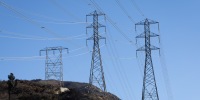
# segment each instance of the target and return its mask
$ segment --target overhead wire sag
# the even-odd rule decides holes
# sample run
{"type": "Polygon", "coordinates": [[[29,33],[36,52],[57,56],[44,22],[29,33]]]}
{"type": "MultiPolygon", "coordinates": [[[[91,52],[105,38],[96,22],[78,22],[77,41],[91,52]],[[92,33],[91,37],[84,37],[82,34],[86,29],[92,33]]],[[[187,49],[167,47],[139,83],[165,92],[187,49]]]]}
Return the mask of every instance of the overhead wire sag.
{"type": "Polygon", "coordinates": [[[138,12],[139,12],[142,17],[146,17],[145,16],[144,14],[135,1],[136,0],[130,0],[133,5],[138,12]]]}
{"type": "MultiPolygon", "coordinates": [[[[164,48],[163,48],[161,36],[160,37],[160,41],[159,45],[161,49],[160,51],[161,53],[160,58],[160,62],[163,76],[165,84],[165,87],[167,92],[168,100],[174,100],[173,96],[173,92],[172,91],[169,77],[168,72],[168,71],[165,58],[164,48]]],[[[159,33],[160,35],[160,32],[159,33]]]]}
{"type": "MultiPolygon", "coordinates": [[[[132,42],[132,40],[120,29],[108,15],[105,15],[107,20],[108,20],[111,25],[123,36],[128,42],[132,42]]],[[[95,1],[90,0],[91,2],[95,7],[97,9],[102,12],[104,11],[95,3],[95,1]]]]}
{"type": "Polygon", "coordinates": [[[73,40],[82,39],[86,39],[87,37],[86,38],[84,34],[82,34],[74,36],[63,37],[61,38],[56,38],[42,37],[38,36],[24,35],[18,34],[14,32],[10,32],[3,30],[2,31],[1,29],[0,34],[8,34],[6,35],[0,36],[2,38],[10,38],[19,39],[34,40],[55,40],[53,41],[58,40],[73,40]],[[9,36],[12,35],[14,36],[9,36]]]}
{"type": "MultiPolygon", "coordinates": [[[[128,83],[131,83],[127,80],[124,80],[129,78],[127,77],[126,73],[122,73],[122,72],[126,72],[125,71],[121,62],[120,60],[119,62],[118,56],[119,58],[118,52],[115,50],[117,50],[115,44],[114,45],[113,40],[111,34],[107,35],[107,34],[105,35],[109,38],[108,41],[110,44],[111,45],[107,45],[110,47],[111,51],[111,53],[110,52],[108,46],[107,49],[110,55],[111,54],[112,54],[114,56],[114,60],[116,63],[115,67],[116,66],[117,67],[117,71],[118,71],[120,75],[119,79],[121,79],[121,77],[124,82],[124,84],[128,92],[131,93],[130,90],[131,89],[132,89],[131,85],[128,83]]],[[[132,95],[129,97],[133,97],[131,96],[133,95],[134,100],[135,99],[135,95],[134,94],[129,94],[132,95]]],[[[109,32],[109,29],[108,30],[109,32]]]]}
{"type": "MultiPolygon", "coordinates": [[[[62,38],[61,37],[61,36],[54,32],[49,29],[50,28],[45,27],[39,23],[35,21],[28,17],[16,10],[12,7],[1,1],[0,0],[0,5],[1,5],[6,8],[18,15],[28,22],[29,22],[34,25],[38,27],[48,33],[56,37],[62,38]]],[[[79,46],[75,43],[72,43],[77,46],[79,46]]]]}
{"type": "Polygon", "coordinates": [[[79,21],[82,21],[80,19],[71,13],[66,9],[58,3],[57,2],[56,0],[51,0],[52,3],[66,13],[73,18],[79,21]]]}
{"type": "Polygon", "coordinates": [[[122,5],[119,0],[115,0],[117,4],[122,10],[124,13],[128,18],[129,20],[130,18],[131,22],[135,24],[136,23],[133,19],[128,13],[122,5]]]}

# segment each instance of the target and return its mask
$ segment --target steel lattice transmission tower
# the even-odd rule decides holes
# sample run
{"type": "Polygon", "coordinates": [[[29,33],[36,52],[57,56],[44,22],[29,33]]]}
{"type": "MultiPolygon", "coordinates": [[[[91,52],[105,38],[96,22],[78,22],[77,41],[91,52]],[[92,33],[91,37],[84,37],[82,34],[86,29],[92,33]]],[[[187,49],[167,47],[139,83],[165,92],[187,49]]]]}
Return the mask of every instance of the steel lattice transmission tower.
{"type": "Polygon", "coordinates": [[[142,96],[142,100],[159,100],[158,92],[156,82],[154,71],[152,59],[151,54],[151,50],[159,50],[159,48],[152,45],[151,44],[151,37],[155,37],[160,36],[154,33],[150,32],[150,24],[158,24],[159,27],[159,22],[154,21],[152,20],[146,19],[142,21],[135,24],[135,26],[140,25],[144,25],[144,33],[143,33],[136,37],[136,39],[139,38],[144,38],[145,40],[145,46],[142,47],[136,50],[136,52],[139,51],[145,51],[145,61],[144,72],[143,83],[142,96]]]}
{"type": "Polygon", "coordinates": [[[62,56],[62,52],[65,50],[67,50],[68,53],[68,48],[64,48],[60,46],[57,47],[47,47],[41,50],[40,49],[40,54],[41,56],[41,52],[45,52],[46,54],[45,69],[45,80],[55,79],[56,80],[60,81],[60,85],[62,86],[63,76],[63,67],[62,56]]]}
{"type": "Polygon", "coordinates": [[[85,41],[89,40],[93,40],[93,49],[92,56],[91,67],[90,71],[89,84],[92,84],[97,86],[98,85],[101,90],[105,92],[106,90],[106,85],[105,81],[103,68],[102,63],[101,55],[100,53],[99,40],[102,39],[106,39],[106,38],[99,35],[99,28],[104,27],[105,29],[105,26],[99,23],[98,22],[98,17],[102,15],[106,16],[104,15],[106,14],[99,12],[98,13],[95,9],[95,11],[87,15],[86,16],[86,22],[87,20],[87,16],[93,16],[93,23],[85,28],[87,32],[87,28],[93,28],[93,35],[85,41]]]}

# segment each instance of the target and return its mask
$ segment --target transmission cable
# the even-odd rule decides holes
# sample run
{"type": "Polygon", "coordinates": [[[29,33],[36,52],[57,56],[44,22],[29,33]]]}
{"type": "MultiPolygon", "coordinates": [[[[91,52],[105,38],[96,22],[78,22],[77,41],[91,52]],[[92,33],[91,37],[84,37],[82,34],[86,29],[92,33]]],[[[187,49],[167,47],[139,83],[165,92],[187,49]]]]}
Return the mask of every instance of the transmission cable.
{"type": "Polygon", "coordinates": [[[2,30],[1,29],[0,34],[8,34],[9,36],[5,36],[6,35],[0,36],[2,38],[10,38],[21,39],[36,40],[73,40],[82,39],[86,39],[87,37],[86,38],[84,34],[83,34],[71,36],[60,38],[56,38],[42,37],[38,36],[26,35],[18,34],[14,32],[4,31],[6,30],[2,30]],[[14,36],[11,36],[9,35],[13,35],[14,36]]]}
{"type": "Polygon", "coordinates": [[[133,5],[138,12],[139,12],[142,17],[146,17],[145,16],[144,14],[135,1],[136,0],[130,0],[133,5]]]}
{"type": "MultiPolygon", "coordinates": [[[[117,50],[115,44],[114,45],[113,40],[111,34],[108,35],[106,34],[109,39],[108,38],[108,42],[111,44],[109,46],[111,50],[111,53],[109,53],[113,55],[115,59],[113,60],[115,60],[116,64],[116,66],[119,70],[119,73],[122,75],[120,75],[125,83],[124,82],[126,89],[127,87],[127,91],[130,93],[131,93],[130,90],[131,88],[132,90],[132,86],[128,83],[131,83],[127,80],[124,80],[129,78],[127,76],[125,72],[124,74],[125,71],[123,66],[121,62],[122,61],[118,61],[120,60],[115,58],[118,58],[119,57],[118,52],[115,50],[117,50]],[[123,75],[122,73],[123,71],[123,75]]],[[[132,93],[131,96],[132,98],[132,94],[134,99],[135,99],[135,97],[132,93]]],[[[109,29],[108,30],[109,32],[109,29]]]]}
{"type": "MultiPolygon", "coordinates": [[[[123,36],[128,42],[132,42],[132,41],[119,27],[113,22],[115,21],[111,21],[113,20],[107,15],[105,15],[107,20],[108,20],[111,25],[123,36]]],[[[91,2],[92,4],[93,2],[94,7],[99,10],[99,11],[104,12],[98,5],[95,1],[90,0],[91,2]]]]}
{"type": "Polygon", "coordinates": [[[171,87],[170,81],[168,73],[168,71],[165,59],[165,55],[162,43],[162,40],[160,36],[160,43],[159,44],[161,45],[159,45],[161,49],[160,51],[161,53],[160,58],[160,62],[162,70],[163,78],[164,78],[165,86],[167,92],[168,100],[174,100],[173,97],[173,93],[171,87]]]}
{"type": "MultiPolygon", "coordinates": [[[[5,3],[1,1],[0,0],[0,5],[1,5],[6,8],[18,15],[20,16],[25,20],[29,22],[43,30],[48,33],[56,37],[62,37],[60,36],[46,27],[43,26],[30,18],[21,13],[10,6],[5,3]]],[[[73,44],[79,46],[77,44],[73,43],[73,44]]]]}
{"type": "Polygon", "coordinates": [[[63,11],[69,15],[73,18],[79,21],[82,21],[80,19],[71,13],[66,9],[58,3],[57,2],[56,0],[51,0],[52,3],[63,11]]]}
{"type": "Polygon", "coordinates": [[[131,20],[131,22],[135,24],[136,23],[133,19],[128,13],[119,1],[120,0],[115,0],[117,4],[122,10],[127,17],[131,20]]]}

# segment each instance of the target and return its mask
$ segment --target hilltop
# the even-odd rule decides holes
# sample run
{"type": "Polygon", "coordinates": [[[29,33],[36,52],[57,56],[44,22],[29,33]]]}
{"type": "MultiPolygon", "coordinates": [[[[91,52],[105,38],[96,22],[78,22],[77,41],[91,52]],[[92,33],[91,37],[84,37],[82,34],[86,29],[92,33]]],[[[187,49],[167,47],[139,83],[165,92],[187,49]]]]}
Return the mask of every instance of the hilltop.
{"type": "MultiPolygon", "coordinates": [[[[63,82],[64,86],[62,87],[69,89],[66,91],[61,93],[59,90],[60,90],[59,83],[58,81],[52,80],[47,81],[41,80],[30,80],[32,81],[24,80],[18,80],[18,84],[17,84],[16,88],[13,89],[11,96],[11,100],[118,100],[120,99],[116,96],[108,92],[104,92],[102,91],[98,88],[94,86],[90,86],[88,83],[72,82],[67,81],[63,82]]],[[[1,81],[0,84],[0,100],[8,100],[7,81],[1,81]]]]}

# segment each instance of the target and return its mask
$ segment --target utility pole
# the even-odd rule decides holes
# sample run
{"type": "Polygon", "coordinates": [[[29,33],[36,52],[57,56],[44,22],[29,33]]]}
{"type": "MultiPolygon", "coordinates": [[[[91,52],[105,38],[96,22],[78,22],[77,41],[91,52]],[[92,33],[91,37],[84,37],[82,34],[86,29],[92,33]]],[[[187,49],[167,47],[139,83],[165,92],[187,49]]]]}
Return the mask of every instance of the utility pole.
{"type": "Polygon", "coordinates": [[[41,50],[40,51],[40,55],[41,57],[41,52],[45,52],[46,54],[45,69],[45,80],[47,80],[54,79],[59,81],[60,82],[60,86],[64,85],[62,84],[63,80],[63,67],[62,56],[62,52],[65,50],[67,50],[68,53],[68,48],[64,48],[60,46],[57,47],[47,47],[41,50]]]}
{"type": "Polygon", "coordinates": [[[143,83],[142,96],[142,100],[159,100],[158,92],[156,82],[154,71],[152,59],[151,54],[151,50],[159,50],[160,48],[153,46],[150,41],[151,37],[155,37],[160,36],[154,33],[150,32],[150,24],[158,24],[159,27],[159,22],[154,21],[152,20],[146,19],[142,21],[135,24],[135,26],[140,25],[144,25],[144,33],[143,33],[136,37],[136,39],[139,38],[144,38],[145,40],[145,46],[142,47],[136,50],[136,52],[139,51],[145,51],[145,61],[144,72],[143,83]]]}
{"type": "Polygon", "coordinates": [[[93,28],[93,35],[85,41],[87,42],[87,40],[93,40],[93,49],[92,56],[91,67],[90,71],[89,84],[94,85],[98,85],[101,90],[105,92],[106,92],[106,85],[105,81],[103,68],[102,63],[101,55],[100,53],[99,40],[101,39],[105,39],[106,41],[106,38],[99,35],[99,29],[100,27],[104,27],[104,28],[106,27],[98,22],[98,17],[102,15],[105,16],[105,14],[100,12],[97,12],[95,9],[95,11],[87,15],[86,16],[86,22],[87,20],[87,16],[93,16],[93,23],[90,25],[86,27],[86,33],[88,28],[93,28]]]}

